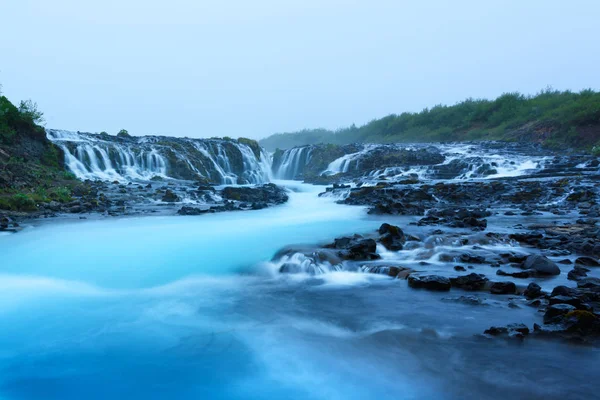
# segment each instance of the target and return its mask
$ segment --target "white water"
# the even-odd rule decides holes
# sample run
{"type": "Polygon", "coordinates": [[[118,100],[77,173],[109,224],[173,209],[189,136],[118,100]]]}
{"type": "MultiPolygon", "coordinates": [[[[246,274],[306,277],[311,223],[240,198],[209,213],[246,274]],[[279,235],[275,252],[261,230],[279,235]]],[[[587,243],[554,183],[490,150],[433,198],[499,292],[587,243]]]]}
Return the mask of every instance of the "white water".
{"type": "MultiPolygon", "coordinates": [[[[341,234],[373,231],[382,221],[368,219],[362,207],[342,206],[325,197],[316,197],[321,188],[285,181],[292,190],[289,203],[269,209],[188,217],[154,217],[114,219],[45,225],[0,238],[0,253],[3,261],[0,282],[0,398],[10,400],[151,399],[296,399],[437,399],[444,400],[521,398],[568,399],[574,385],[582,396],[593,397],[598,353],[586,348],[582,351],[555,343],[533,342],[517,347],[472,338],[489,326],[534,319],[535,310],[524,305],[517,309],[506,309],[504,303],[489,301],[481,308],[443,300],[454,293],[441,294],[408,289],[405,282],[378,275],[332,269],[315,276],[304,274],[281,275],[263,266],[284,245],[328,241],[341,234]],[[575,368],[576,375],[565,372],[575,368]]],[[[414,263],[427,258],[436,270],[444,267],[423,249],[401,251],[401,260],[414,263]]],[[[384,251],[385,261],[393,256],[384,251]]]]}
{"type": "MultiPolygon", "coordinates": [[[[446,165],[455,160],[473,160],[471,168],[462,172],[456,179],[462,180],[473,179],[486,179],[523,176],[544,168],[545,164],[553,157],[545,156],[533,156],[512,151],[489,149],[483,146],[474,144],[419,144],[407,146],[397,145],[371,145],[366,145],[361,151],[344,155],[330,163],[322,175],[332,175],[340,173],[346,173],[359,170],[361,157],[365,156],[371,151],[381,146],[410,150],[415,150],[425,147],[437,147],[445,158],[444,162],[438,165],[446,165]],[[476,176],[477,169],[486,164],[490,165],[496,172],[483,176],[476,176]]],[[[399,179],[413,176],[422,179],[428,179],[435,175],[435,166],[406,165],[404,166],[394,166],[366,172],[364,176],[373,178],[384,176],[389,179],[399,179]]]]}
{"type": "Polygon", "coordinates": [[[310,146],[305,146],[303,147],[298,147],[286,150],[282,156],[281,162],[275,174],[278,179],[294,179],[303,172],[305,166],[310,162],[312,147],[310,146]]]}
{"type": "Polygon", "coordinates": [[[166,151],[170,152],[187,167],[189,175],[213,180],[216,175],[215,183],[224,184],[250,183],[255,184],[269,182],[271,178],[270,157],[263,151],[259,160],[248,145],[234,141],[227,142],[217,139],[193,139],[149,137],[133,138],[122,140],[118,138],[109,138],[96,135],[56,130],[48,130],[47,135],[49,139],[62,148],[65,154],[66,167],[80,179],[103,180],[149,180],[155,177],[170,178],[181,178],[169,163],[166,151]],[[242,171],[235,171],[231,161],[232,155],[228,153],[225,143],[239,151],[243,164],[242,171]]]}

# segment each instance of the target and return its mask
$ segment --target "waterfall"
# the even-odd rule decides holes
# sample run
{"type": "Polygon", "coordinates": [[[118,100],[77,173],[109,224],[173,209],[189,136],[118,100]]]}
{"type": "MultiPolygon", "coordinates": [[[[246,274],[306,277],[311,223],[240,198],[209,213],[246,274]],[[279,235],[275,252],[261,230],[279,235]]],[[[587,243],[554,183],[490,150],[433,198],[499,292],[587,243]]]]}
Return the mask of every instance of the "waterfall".
{"type": "Polygon", "coordinates": [[[303,147],[296,147],[285,151],[281,157],[281,161],[279,165],[276,169],[275,176],[279,179],[296,179],[298,175],[302,174],[306,166],[310,161],[311,158],[312,146],[305,146],[303,147]]]}
{"type": "Polygon", "coordinates": [[[256,184],[269,182],[271,178],[270,156],[262,150],[257,155],[249,145],[230,139],[197,139],[151,136],[124,138],[101,134],[78,133],[59,130],[47,130],[47,137],[64,151],[66,167],[80,179],[121,181],[136,180],[149,180],[155,177],[192,180],[199,179],[218,184],[256,184]]]}

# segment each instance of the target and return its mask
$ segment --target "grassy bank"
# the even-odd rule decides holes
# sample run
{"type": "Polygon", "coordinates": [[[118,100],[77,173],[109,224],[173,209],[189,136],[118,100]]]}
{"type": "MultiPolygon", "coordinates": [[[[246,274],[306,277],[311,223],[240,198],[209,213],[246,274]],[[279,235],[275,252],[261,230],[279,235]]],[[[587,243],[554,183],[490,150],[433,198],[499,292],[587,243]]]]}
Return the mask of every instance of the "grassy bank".
{"type": "Polygon", "coordinates": [[[577,93],[568,91],[558,91],[547,89],[533,96],[528,96],[518,93],[506,93],[494,100],[476,99],[469,99],[451,106],[439,105],[414,113],[393,114],[358,127],[353,126],[335,131],[318,129],[272,135],[260,141],[261,145],[270,150],[278,148],[285,149],[300,145],[320,143],[344,144],[358,142],[384,143],[401,142],[428,142],[486,140],[519,141],[538,143],[551,148],[558,148],[600,152],[600,92],[585,90],[577,93]]]}
{"type": "Polygon", "coordinates": [[[62,151],[48,140],[44,129],[40,124],[43,120],[43,114],[37,110],[37,106],[30,101],[22,102],[18,107],[13,104],[4,96],[0,96],[0,210],[19,211],[29,212],[37,210],[38,204],[55,201],[61,203],[71,201],[72,188],[79,183],[72,174],[65,171],[62,151]]]}

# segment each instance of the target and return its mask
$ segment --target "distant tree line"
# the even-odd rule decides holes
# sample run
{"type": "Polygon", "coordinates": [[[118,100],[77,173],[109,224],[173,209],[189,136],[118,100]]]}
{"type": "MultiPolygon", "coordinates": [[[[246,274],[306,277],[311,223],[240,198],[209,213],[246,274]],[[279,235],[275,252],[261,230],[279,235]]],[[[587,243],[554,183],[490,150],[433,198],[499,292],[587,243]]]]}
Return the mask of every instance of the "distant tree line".
{"type": "Polygon", "coordinates": [[[548,88],[530,97],[516,92],[503,94],[494,100],[478,99],[470,98],[451,106],[439,105],[414,113],[407,112],[389,115],[380,119],[375,119],[360,127],[352,126],[334,131],[323,129],[303,130],[298,132],[274,134],[260,141],[261,145],[270,150],[278,148],[285,149],[300,145],[319,143],[343,144],[357,142],[389,143],[394,142],[427,142],[481,140],[521,140],[538,142],[549,147],[567,146],[579,149],[590,149],[600,145],[600,93],[589,89],[579,92],[559,91],[548,88]]]}

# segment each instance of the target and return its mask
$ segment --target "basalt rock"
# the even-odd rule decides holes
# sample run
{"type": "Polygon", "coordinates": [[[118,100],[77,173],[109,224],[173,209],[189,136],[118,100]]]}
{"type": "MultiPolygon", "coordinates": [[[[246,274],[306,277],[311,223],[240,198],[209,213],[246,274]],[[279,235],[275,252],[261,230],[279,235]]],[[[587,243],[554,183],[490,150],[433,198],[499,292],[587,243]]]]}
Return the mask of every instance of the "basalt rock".
{"type": "Polygon", "coordinates": [[[385,223],[380,226],[378,232],[380,235],[379,242],[388,250],[395,251],[402,250],[403,246],[406,241],[406,238],[403,231],[398,227],[385,223]]]}
{"type": "Polygon", "coordinates": [[[469,291],[481,290],[489,280],[482,274],[471,273],[471,274],[461,276],[449,279],[453,287],[461,288],[461,289],[469,291]]]}
{"type": "Polygon", "coordinates": [[[410,287],[415,288],[421,288],[434,291],[449,291],[451,287],[451,283],[448,278],[436,275],[430,275],[424,276],[412,274],[408,278],[408,283],[410,287]]]}
{"type": "Polygon", "coordinates": [[[544,275],[560,275],[560,268],[553,262],[546,257],[539,255],[529,255],[523,264],[523,268],[529,270],[534,270],[537,274],[544,275]]]}
{"type": "Polygon", "coordinates": [[[373,260],[381,258],[376,251],[377,244],[374,239],[366,239],[360,235],[355,235],[351,237],[346,237],[336,238],[334,242],[324,247],[339,250],[337,254],[343,259],[350,260],[373,260]]]}
{"type": "Polygon", "coordinates": [[[528,285],[523,294],[528,299],[533,299],[541,297],[543,294],[541,287],[536,283],[533,282],[528,285]]]}
{"type": "Polygon", "coordinates": [[[494,282],[490,287],[490,293],[495,294],[503,295],[504,294],[515,294],[516,290],[516,285],[512,282],[494,282]]]}

